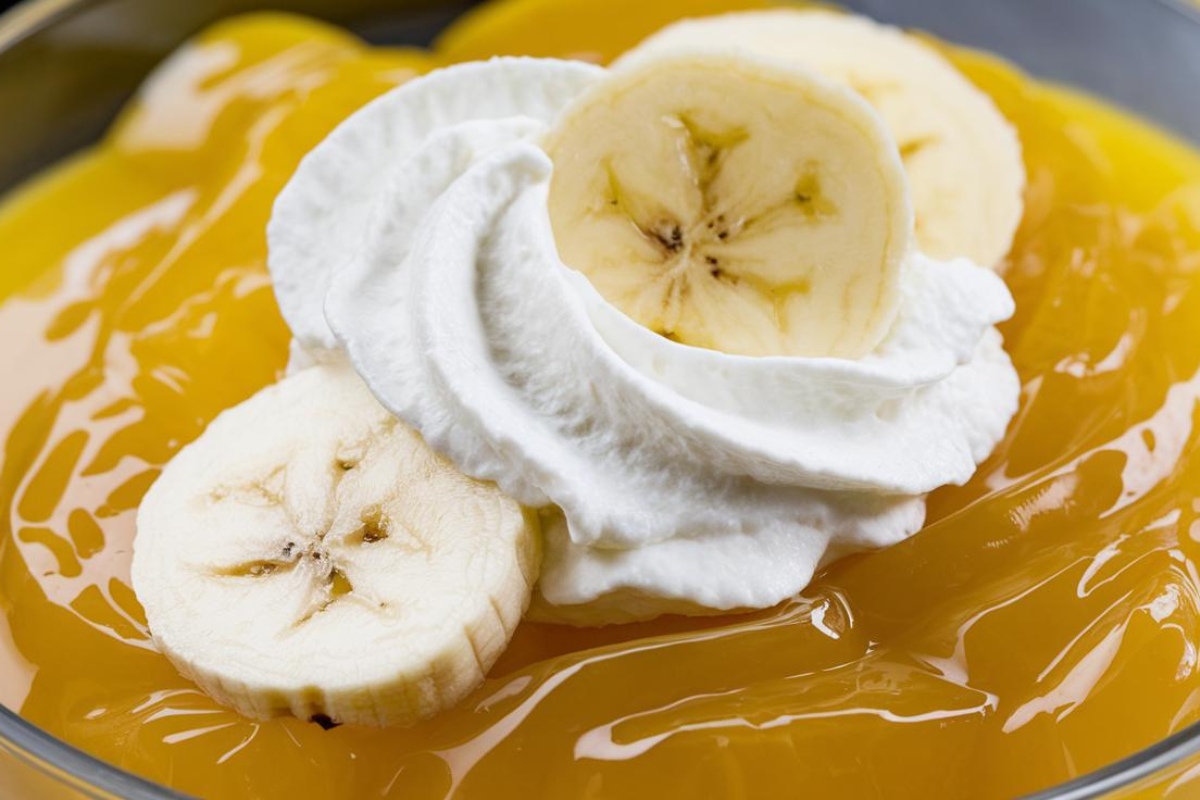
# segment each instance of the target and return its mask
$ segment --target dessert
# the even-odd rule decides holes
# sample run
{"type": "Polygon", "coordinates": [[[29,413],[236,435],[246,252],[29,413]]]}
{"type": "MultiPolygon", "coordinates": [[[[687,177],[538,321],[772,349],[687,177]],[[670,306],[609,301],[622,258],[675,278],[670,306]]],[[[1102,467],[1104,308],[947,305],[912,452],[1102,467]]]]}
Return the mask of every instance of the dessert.
{"type": "Polygon", "coordinates": [[[169,464],[139,507],[131,577],[156,648],[213,697],[255,719],[290,714],[331,724],[410,724],[453,704],[484,680],[538,587],[537,619],[590,625],[773,606],[802,590],[830,549],[844,553],[909,536],[921,526],[925,491],[965,480],[998,441],[1016,408],[1018,379],[992,325],[1014,311],[1008,291],[992,272],[965,259],[936,263],[914,249],[912,207],[899,151],[881,120],[859,96],[806,69],[749,50],[691,47],[664,55],[634,51],[612,69],[553,59],[501,59],[440,69],[384,95],[351,116],[306,156],[277,198],[267,230],[270,270],[282,312],[294,331],[292,377],[225,413],[169,464]],[[451,514],[467,498],[421,479],[441,453],[469,479],[488,480],[528,509],[503,528],[451,514]],[[541,514],[549,556],[538,573],[534,511],[541,514]],[[371,460],[337,454],[379,451],[371,460]]]}
{"type": "MultiPolygon", "coordinates": [[[[104,146],[16,197],[0,215],[0,229],[29,276],[73,254],[62,271],[0,306],[5,330],[45,331],[43,343],[6,357],[40,366],[16,372],[5,465],[13,536],[1,564],[14,646],[4,650],[16,675],[3,699],[38,724],[108,760],[199,795],[572,795],[767,794],[800,784],[823,796],[857,796],[886,785],[890,796],[1015,795],[1105,764],[1190,723],[1192,580],[1190,425],[1196,357],[1191,271],[1197,266],[1197,158],[1159,134],[1071,94],[1038,86],[978,54],[951,55],[1019,130],[1029,177],[1024,220],[1009,256],[996,265],[1016,300],[984,267],[909,255],[899,282],[897,321],[904,315],[906,274],[961,288],[962,302],[929,304],[970,325],[926,351],[940,381],[972,363],[977,342],[1004,368],[995,322],[1024,386],[1013,425],[995,383],[964,411],[994,420],[989,434],[948,414],[939,427],[966,445],[938,476],[891,472],[904,520],[884,531],[893,542],[915,532],[925,491],[961,480],[930,495],[925,529],[895,547],[832,561],[843,552],[890,541],[819,540],[798,562],[823,570],[794,599],[755,613],[586,628],[523,622],[477,693],[414,728],[334,727],[294,719],[252,720],[213,702],[155,651],[126,575],[136,510],[164,464],[218,414],[271,383],[283,368],[290,334],[276,315],[261,231],[296,162],[368,98],[442,60],[468,60],[508,48],[537,55],[620,54],[667,20],[616,31],[588,23],[590,5],[517,0],[468,17],[432,54],[369,52],[340,34],[282,17],[245,18],[210,32],[164,67],[104,146]],[[540,54],[511,31],[538,29],[538,14],[575,15],[559,51],[540,54]],[[69,231],[51,210],[75,198],[69,231]],[[177,97],[200,124],[180,125],[177,97]],[[116,187],[97,205],[93,188],[116,187]]],[[[437,420],[416,413],[468,394],[427,395],[435,381],[394,382],[361,355],[409,357],[416,368],[455,366],[450,350],[384,348],[375,333],[401,337],[397,317],[435,336],[439,313],[469,314],[453,293],[426,315],[353,304],[356,282],[373,281],[383,301],[404,293],[416,271],[384,270],[360,248],[389,235],[358,212],[328,227],[351,236],[327,251],[326,214],[303,216],[318,235],[295,251],[317,268],[290,287],[270,255],[282,309],[298,339],[290,381],[338,369],[345,345],[388,410],[405,413],[437,447],[437,420]]],[[[670,341],[616,312],[603,286],[564,273],[561,281],[503,283],[519,295],[541,286],[579,299],[576,311],[550,306],[565,344],[627,342],[621,360],[651,371],[656,354],[674,369],[652,382],[697,405],[720,395],[682,379],[735,355],[670,341]]],[[[528,183],[503,214],[517,220],[540,199],[545,217],[532,253],[559,239],[546,205],[556,164],[526,137],[553,124],[534,115],[500,125],[512,141],[479,161],[516,158],[528,183]]],[[[611,597],[608,608],[644,618],[662,610],[634,602],[669,598],[688,613],[767,604],[767,597],[708,604],[696,584],[680,592],[611,597]]],[[[568,604],[544,591],[555,560],[579,543],[550,508],[543,521],[547,549],[537,612],[593,603],[604,591],[568,604]]],[[[392,216],[424,231],[472,206],[448,202],[443,191],[392,216]]],[[[448,426],[440,445],[461,468],[493,433],[485,418],[471,431],[448,426]]],[[[496,142],[495,118],[421,150],[430,158],[496,142]]],[[[765,402],[749,421],[783,425],[784,435],[814,435],[765,402]]],[[[378,161],[362,146],[341,163],[370,178],[378,161]]],[[[712,498],[709,521],[741,519],[739,505],[712,498]]],[[[501,488],[547,491],[522,468],[501,488]]],[[[648,385],[635,379],[594,382],[604,392],[648,385]]],[[[627,516],[605,506],[615,523],[594,530],[621,534],[627,516]]],[[[546,320],[514,312],[513,333],[546,320]]],[[[506,449],[491,463],[498,472],[522,453],[506,449]]],[[[846,462],[888,473],[887,458],[846,462]]],[[[709,409],[727,419],[746,398],[709,409]]],[[[463,192],[457,200],[495,200],[494,193],[463,192]]],[[[576,66],[582,85],[597,69],[576,66]]],[[[479,244],[459,236],[444,247],[479,244]]]]}

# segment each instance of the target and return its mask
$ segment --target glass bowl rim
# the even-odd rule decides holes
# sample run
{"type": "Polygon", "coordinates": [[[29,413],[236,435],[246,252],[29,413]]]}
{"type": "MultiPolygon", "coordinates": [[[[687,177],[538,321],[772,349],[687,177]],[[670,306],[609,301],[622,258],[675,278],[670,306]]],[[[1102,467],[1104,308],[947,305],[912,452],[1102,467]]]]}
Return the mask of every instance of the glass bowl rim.
{"type": "MultiPolygon", "coordinates": [[[[126,800],[192,800],[189,796],[106,762],[43,730],[0,703],[0,751],[48,777],[98,800],[116,797],[126,800]]],[[[1182,763],[1190,756],[1200,753],[1200,720],[1175,733],[1126,757],[1063,783],[1023,796],[1020,800],[1090,800],[1133,785],[1182,763]]],[[[0,54],[22,41],[81,11],[110,0],[23,0],[0,15],[0,54]]],[[[1184,15],[1185,23],[1200,28],[1200,16],[1184,15]]],[[[1150,0],[1155,3],[1179,9],[1174,0],[1150,0]]]]}

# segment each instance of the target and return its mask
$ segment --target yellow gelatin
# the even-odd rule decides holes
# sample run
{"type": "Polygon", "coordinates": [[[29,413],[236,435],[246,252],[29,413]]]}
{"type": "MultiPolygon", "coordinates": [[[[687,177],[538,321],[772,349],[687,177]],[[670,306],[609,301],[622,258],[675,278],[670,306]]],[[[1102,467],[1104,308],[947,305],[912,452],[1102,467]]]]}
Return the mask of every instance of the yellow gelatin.
{"type": "Polygon", "coordinates": [[[265,270],[264,226],[274,197],[306,151],[366,100],[438,64],[507,52],[609,59],[672,18],[763,5],[733,0],[508,0],[476,10],[446,34],[433,52],[368,48],[329,27],[277,14],[233,19],[196,38],[162,67],[103,142],[26,186],[0,207],[5,266],[0,272],[0,431],[4,444],[0,489],[0,700],[43,729],[119,767],[198,796],[255,798],[646,797],[1003,798],[1053,785],[1128,755],[1200,719],[1197,637],[1200,470],[1193,429],[1200,390],[1200,156],[1141,122],[1073,93],[1039,84],[986,56],[953,50],[952,57],[1019,128],[1029,174],[1026,215],[1005,269],[1019,312],[1002,330],[1024,386],[1021,408],[1005,440],[968,485],[934,493],[928,528],[899,546],[838,561],[783,607],[741,617],[672,620],[588,631],[525,623],[483,687],[454,710],[410,730],[324,729],[299,720],[249,721],[212,703],[153,651],[127,575],[136,506],[163,464],[213,417],[279,376],[288,340],[265,270]]]}

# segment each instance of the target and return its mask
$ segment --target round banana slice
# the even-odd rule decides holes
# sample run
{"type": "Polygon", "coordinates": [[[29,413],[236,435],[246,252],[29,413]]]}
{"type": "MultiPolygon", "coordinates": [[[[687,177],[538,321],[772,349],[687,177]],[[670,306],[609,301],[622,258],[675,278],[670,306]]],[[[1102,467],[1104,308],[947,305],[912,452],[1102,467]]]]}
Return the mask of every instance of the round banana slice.
{"type": "Polygon", "coordinates": [[[685,20],[662,29],[625,55],[620,63],[698,47],[723,46],[807,67],[855,90],[879,111],[898,145],[907,172],[914,206],[917,244],[923,252],[942,260],[964,256],[983,266],[994,266],[1006,256],[1023,212],[1024,167],[1018,135],[985,93],[981,92],[936,51],[899,30],[861,17],[825,11],[780,9],[685,20]]]}
{"type": "Polygon", "coordinates": [[[490,485],[464,476],[379,405],[355,373],[343,363],[304,369],[221,415],[169,463],[140,506],[131,578],[156,644],[181,672],[217,700],[255,719],[290,714],[325,724],[406,725],[449,707],[478,685],[504,648],[528,604],[540,557],[537,519],[490,485]]]}
{"type": "Polygon", "coordinates": [[[565,111],[543,144],[555,164],[549,192],[550,218],[562,261],[586,275],[604,297],[643,325],[681,343],[742,355],[859,357],[874,348],[888,331],[897,309],[899,268],[911,245],[912,211],[897,151],[877,115],[855,95],[804,70],[735,53],[693,50],[641,61],[590,87],[565,111]]]}

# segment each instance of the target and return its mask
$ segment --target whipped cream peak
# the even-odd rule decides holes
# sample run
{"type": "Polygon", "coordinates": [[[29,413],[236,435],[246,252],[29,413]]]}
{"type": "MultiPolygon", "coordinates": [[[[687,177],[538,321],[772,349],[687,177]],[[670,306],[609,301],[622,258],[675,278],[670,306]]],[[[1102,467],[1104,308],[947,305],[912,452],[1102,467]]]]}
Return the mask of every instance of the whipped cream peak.
{"type": "Polygon", "coordinates": [[[344,352],[381,402],[470,476],[493,481],[523,504],[545,508],[546,555],[537,610],[541,616],[593,623],[641,618],[663,613],[769,606],[799,591],[832,555],[895,543],[922,525],[925,492],[965,481],[999,441],[1018,404],[1019,382],[993,325],[1012,315],[1013,301],[1001,279],[967,261],[939,262],[914,253],[903,266],[899,315],[882,343],[862,359],[738,356],[674,343],[627,318],[559,258],[546,204],[553,164],[537,143],[570,98],[606,74],[602,68],[555,60],[504,59],[446,69],[387,94],[352,117],[308,156],[281,195],[269,231],[272,270],[281,307],[303,350],[344,352]]]}
{"type": "MultiPolygon", "coordinates": [[[[602,68],[579,62],[501,56],[486,62],[473,62],[437,70],[375,98],[340,125],[301,162],[285,190],[278,196],[267,229],[269,249],[268,264],[281,310],[298,343],[306,349],[338,349],[338,344],[321,311],[333,275],[359,251],[375,204],[388,189],[390,176],[401,184],[394,190],[403,192],[405,173],[387,167],[403,163],[426,140],[438,141],[447,128],[473,122],[498,123],[518,116],[543,125],[552,121],[565,103],[605,74],[602,68]]],[[[488,130],[477,128],[482,137],[474,140],[476,147],[486,150],[488,130]]],[[[453,157],[451,152],[440,152],[440,157],[453,157]]]]}

